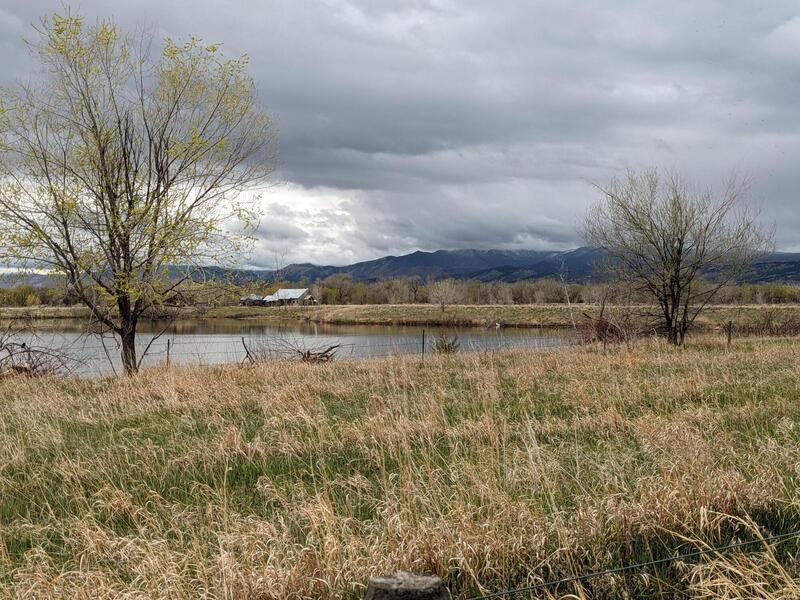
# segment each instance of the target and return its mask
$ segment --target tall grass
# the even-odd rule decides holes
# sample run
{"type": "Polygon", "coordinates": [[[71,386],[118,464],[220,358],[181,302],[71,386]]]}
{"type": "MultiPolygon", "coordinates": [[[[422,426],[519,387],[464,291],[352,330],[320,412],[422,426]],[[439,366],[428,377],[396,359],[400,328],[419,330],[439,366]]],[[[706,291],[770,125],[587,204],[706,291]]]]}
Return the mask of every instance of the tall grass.
{"type": "MultiPolygon", "coordinates": [[[[799,529],[800,453],[800,344],[781,340],[738,341],[729,353],[719,342],[696,342],[683,350],[648,341],[602,353],[594,347],[435,356],[313,365],[268,363],[245,367],[178,367],[148,370],[133,378],[101,381],[11,379],[0,382],[0,596],[24,598],[360,598],[369,577],[402,569],[445,576],[456,597],[650,559],[752,536],[756,525],[764,535],[799,529]]],[[[731,597],[760,581],[767,598],[786,596],[796,574],[796,542],[784,542],[775,551],[712,557],[697,564],[678,564],[585,582],[583,590],[567,587],[556,591],[598,598],[670,596],[731,597]]]]}

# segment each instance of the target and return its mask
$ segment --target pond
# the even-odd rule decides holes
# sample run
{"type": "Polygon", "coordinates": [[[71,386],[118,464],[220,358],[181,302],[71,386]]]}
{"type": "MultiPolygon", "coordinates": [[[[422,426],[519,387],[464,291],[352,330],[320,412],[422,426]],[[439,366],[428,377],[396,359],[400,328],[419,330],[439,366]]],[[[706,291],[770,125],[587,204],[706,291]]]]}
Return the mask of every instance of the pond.
{"type": "MultiPolygon", "coordinates": [[[[515,347],[556,347],[571,342],[571,332],[557,329],[503,328],[426,328],[407,326],[330,325],[293,321],[279,324],[251,319],[199,319],[175,321],[158,337],[166,325],[155,322],[141,322],[137,339],[137,347],[140,354],[149,346],[142,366],[151,366],[166,361],[168,352],[170,362],[199,364],[236,363],[246,360],[247,350],[259,357],[296,357],[298,351],[309,350],[315,351],[335,346],[335,360],[406,354],[423,354],[423,336],[426,355],[433,352],[437,336],[457,337],[458,351],[488,350],[515,347]]],[[[86,334],[84,323],[65,320],[54,320],[38,327],[34,333],[19,334],[17,339],[33,346],[57,349],[71,359],[71,371],[78,375],[96,377],[121,372],[118,348],[113,338],[86,334]]]]}

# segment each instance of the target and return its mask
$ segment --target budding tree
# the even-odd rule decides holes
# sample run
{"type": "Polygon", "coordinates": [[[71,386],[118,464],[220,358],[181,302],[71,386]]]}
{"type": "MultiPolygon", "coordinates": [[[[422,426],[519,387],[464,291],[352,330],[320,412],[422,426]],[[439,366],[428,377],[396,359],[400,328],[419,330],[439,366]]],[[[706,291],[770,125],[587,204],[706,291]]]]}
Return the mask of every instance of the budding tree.
{"type": "Polygon", "coordinates": [[[0,106],[0,257],[5,264],[48,268],[65,277],[72,292],[120,341],[122,365],[128,374],[137,370],[136,325],[147,310],[164,301],[193,268],[222,261],[242,249],[248,225],[254,225],[253,194],[242,194],[263,186],[273,169],[274,132],[269,118],[258,106],[252,79],[246,73],[247,58],[224,59],[217,45],[205,45],[195,38],[180,44],[167,39],[158,52],[147,34],[128,35],[109,19],[88,26],[82,18],[70,14],[44,19],[36,30],[39,38],[31,46],[42,65],[42,76],[33,84],[21,84],[3,93],[0,106]],[[169,272],[172,265],[186,266],[179,278],[169,272]]]}
{"type": "Polygon", "coordinates": [[[719,190],[695,190],[678,175],[649,171],[629,172],[624,179],[615,180],[606,188],[601,188],[602,198],[586,216],[583,232],[588,243],[605,252],[609,270],[632,290],[641,291],[657,305],[660,328],[671,343],[681,345],[695,318],[723,287],[739,278],[754,260],[772,249],[772,233],[759,224],[757,214],[745,201],[746,184],[734,178],[719,190]]]}

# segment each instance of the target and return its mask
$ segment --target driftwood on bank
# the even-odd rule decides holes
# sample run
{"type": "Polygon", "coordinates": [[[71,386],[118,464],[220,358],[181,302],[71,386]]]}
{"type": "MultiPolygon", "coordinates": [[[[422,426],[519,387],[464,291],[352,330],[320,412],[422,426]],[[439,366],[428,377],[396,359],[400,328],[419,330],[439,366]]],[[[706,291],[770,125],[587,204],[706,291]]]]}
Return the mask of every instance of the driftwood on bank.
{"type": "Polygon", "coordinates": [[[339,343],[326,346],[314,347],[308,347],[298,340],[282,338],[269,338],[250,345],[243,336],[242,343],[246,355],[242,362],[252,364],[269,360],[296,360],[306,363],[325,363],[334,360],[341,345],[339,343]]]}
{"type": "Polygon", "coordinates": [[[0,334],[0,378],[18,375],[31,377],[47,375],[66,375],[72,372],[77,361],[69,355],[66,348],[43,343],[30,331],[24,327],[20,328],[18,325],[10,324],[0,334]]]}
{"type": "Polygon", "coordinates": [[[328,362],[334,359],[339,348],[340,348],[340,344],[335,344],[322,349],[316,350],[310,349],[297,351],[302,362],[311,363],[319,363],[328,362]]]}

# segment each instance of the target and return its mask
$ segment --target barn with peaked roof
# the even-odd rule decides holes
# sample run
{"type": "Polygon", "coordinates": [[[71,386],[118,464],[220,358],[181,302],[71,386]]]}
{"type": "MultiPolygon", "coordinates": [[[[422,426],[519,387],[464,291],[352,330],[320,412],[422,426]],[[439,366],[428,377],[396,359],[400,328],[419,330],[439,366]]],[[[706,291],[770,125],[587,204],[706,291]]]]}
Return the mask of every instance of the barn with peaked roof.
{"type": "Polygon", "coordinates": [[[316,301],[310,293],[309,288],[284,288],[278,290],[274,293],[263,297],[262,303],[267,306],[302,305],[316,304],[316,301]]]}

